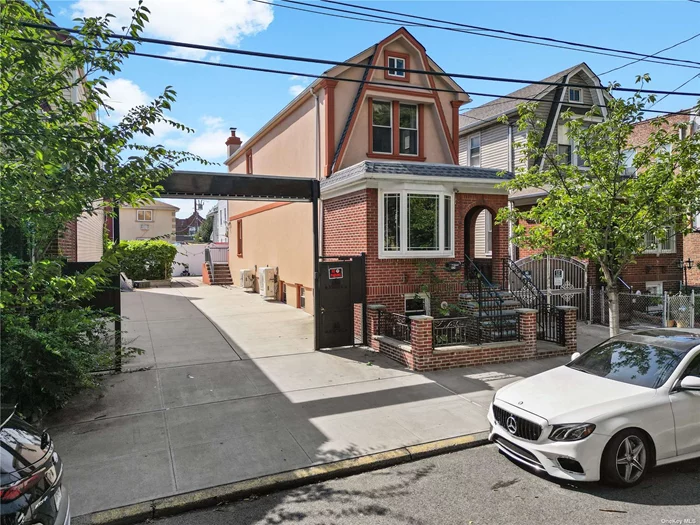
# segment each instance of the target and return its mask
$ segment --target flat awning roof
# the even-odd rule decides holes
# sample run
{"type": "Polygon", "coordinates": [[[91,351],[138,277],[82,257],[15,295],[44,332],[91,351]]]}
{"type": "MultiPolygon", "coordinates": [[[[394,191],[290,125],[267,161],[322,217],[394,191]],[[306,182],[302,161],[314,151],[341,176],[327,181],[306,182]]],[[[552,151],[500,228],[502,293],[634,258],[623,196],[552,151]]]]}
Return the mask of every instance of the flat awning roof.
{"type": "Polygon", "coordinates": [[[319,181],[313,178],[290,177],[284,176],[242,175],[225,173],[174,170],[172,174],[160,184],[164,188],[159,197],[168,198],[189,198],[251,200],[305,202],[312,202],[319,194],[319,181]]]}

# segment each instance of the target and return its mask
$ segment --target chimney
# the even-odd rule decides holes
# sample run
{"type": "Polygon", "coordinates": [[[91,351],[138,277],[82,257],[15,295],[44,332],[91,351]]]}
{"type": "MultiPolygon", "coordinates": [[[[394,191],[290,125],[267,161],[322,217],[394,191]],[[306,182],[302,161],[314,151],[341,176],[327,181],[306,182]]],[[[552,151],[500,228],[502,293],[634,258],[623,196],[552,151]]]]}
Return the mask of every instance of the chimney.
{"type": "Polygon", "coordinates": [[[225,143],[227,147],[227,156],[229,157],[233,155],[241,146],[242,142],[240,138],[236,136],[236,128],[232,127],[230,129],[231,135],[227,139],[225,143]]]}

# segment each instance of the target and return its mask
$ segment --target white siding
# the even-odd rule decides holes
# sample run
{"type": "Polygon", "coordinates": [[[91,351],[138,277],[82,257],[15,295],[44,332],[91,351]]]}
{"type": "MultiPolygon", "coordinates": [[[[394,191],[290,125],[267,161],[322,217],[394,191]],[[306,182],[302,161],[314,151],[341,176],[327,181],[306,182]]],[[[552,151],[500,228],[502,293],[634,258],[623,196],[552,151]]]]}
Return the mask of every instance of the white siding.
{"type": "Polygon", "coordinates": [[[464,166],[468,165],[469,143],[468,139],[469,135],[461,135],[459,142],[459,164],[464,166]]]}
{"type": "Polygon", "coordinates": [[[505,170],[509,169],[508,162],[509,153],[508,132],[508,125],[499,123],[481,130],[481,167],[505,170]]]}
{"type": "Polygon", "coordinates": [[[515,168],[516,170],[520,167],[526,167],[527,159],[524,152],[518,145],[524,145],[527,139],[527,131],[522,131],[514,130],[514,137],[513,135],[514,145],[515,168]]]}
{"type": "Polygon", "coordinates": [[[94,262],[102,260],[103,250],[104,214],[103,209],[97,209],[92,215],[85,213],[78,218],[77,223],[77,262],[94,262]]]}
{"type": "Polygon", "coordinates": [[[486,216],[490,213],[486,210],[482,210],[478,216],[475,225],[475,257],[480,258],[491,257],[491,253],[486,253],[486,238],[487,234],[486,227],[486,216]]]}

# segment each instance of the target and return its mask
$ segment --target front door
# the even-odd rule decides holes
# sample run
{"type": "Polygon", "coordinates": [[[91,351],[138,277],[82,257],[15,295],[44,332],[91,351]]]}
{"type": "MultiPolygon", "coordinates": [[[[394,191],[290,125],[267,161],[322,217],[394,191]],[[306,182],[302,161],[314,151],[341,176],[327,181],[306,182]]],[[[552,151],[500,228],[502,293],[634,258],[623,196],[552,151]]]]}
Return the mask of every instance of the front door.
{"type": "Polygon", "coordinates": [[[352,296],[351,267],[351,261],[337,261],[333,262],[320,262],[320,348],[329,348],[352,345],[354,341],[354,308],[352,296]]]}
{"type": "MultiPolygon", "coordinates": [[[[700,391],[679,391],[671,394],[671,402],[675,423],[677,455],[682,455],[700,452],[700,391]]],[[[689,375],[700,377],[700,354],[697,354],[681,377],[681,379],[689,375]]]]}

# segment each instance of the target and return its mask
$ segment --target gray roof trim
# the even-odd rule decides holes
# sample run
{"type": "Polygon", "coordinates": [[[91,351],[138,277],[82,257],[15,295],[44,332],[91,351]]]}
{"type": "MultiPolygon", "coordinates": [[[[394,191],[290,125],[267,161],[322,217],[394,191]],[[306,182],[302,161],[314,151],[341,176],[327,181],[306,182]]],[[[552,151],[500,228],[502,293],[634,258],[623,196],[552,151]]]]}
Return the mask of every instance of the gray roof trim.
{"type": "Polygon", "coordinates": [[[433,179],[441,180],[446,178],[479,182],[495,182],[508,180],[513,178],[513,174],[500,170],[448,164],[413,162],[374,161],[363,161],[332,174],[332,176],[321,181],[321,189],[328,189],[342,186],[348,183],[365,178],[396,178],[404,177],[408,180],[414,179],[424,181],[433,179]]]}

